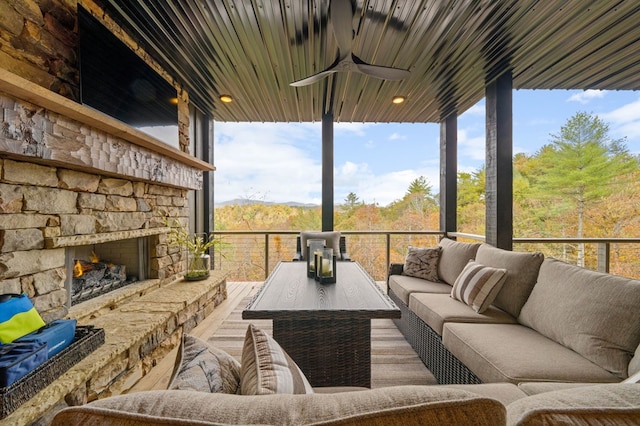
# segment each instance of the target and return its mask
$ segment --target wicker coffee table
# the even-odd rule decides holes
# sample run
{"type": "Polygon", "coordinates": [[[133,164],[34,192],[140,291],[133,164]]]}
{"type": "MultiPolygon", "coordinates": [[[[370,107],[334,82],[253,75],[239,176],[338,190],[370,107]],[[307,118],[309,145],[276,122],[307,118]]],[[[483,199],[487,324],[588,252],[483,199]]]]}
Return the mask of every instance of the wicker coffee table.
{"type": "Polygon", "coordinates": [[[371,318],[401,318],[400,310],[383,292],[363,268],[357,262],[337,262],[337,282],[333,284],[320,284],[306,277],[306,262],[280,262],[269,276],[260,290],[242,313],[243,319],[273,319],[273,337],[300,367],[312,386],[354,386],[371,387],[371,318]]]}

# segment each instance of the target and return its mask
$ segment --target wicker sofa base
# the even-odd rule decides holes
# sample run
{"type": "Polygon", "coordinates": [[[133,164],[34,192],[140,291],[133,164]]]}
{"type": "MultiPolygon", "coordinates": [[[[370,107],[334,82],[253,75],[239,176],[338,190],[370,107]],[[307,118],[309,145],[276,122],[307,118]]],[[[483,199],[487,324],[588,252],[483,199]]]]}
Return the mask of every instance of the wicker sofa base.
{"type": "Polygon", "coordinates": [[[105,342],[105,334],[103,329],[90,326],[77,326],[74,341],[66,348],[57,354],[10,386],[0,388],[0,420],[6,417],[65,372],[105,342]]]}
{"type": "Polygon", "coordinates": [[[475,384],[482,383],[480,379],[460,361],[446,349],[442,343],[442,338],[428,325],[412,311],[408,307],[390,288],[388,294],[400,309],[402,314],[401,319],[394,319],[393,321],[417,353],[424,364],[433,374],[439,384],[475,384]]]}

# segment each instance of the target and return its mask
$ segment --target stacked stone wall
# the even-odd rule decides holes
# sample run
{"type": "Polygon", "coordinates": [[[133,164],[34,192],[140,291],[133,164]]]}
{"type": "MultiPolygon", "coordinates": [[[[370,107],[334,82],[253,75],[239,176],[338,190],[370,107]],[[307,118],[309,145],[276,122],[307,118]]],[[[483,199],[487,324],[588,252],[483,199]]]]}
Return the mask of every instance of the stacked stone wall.
{"type": "MultiPolygon", "coordinates": [[[[0,293],[27,293],[46,322],[67,315],[65,282],[67,275],[65,268],[65,248],[55,241],[65,237],[85,238],[88,244],[96,234],[116,233],[120,237],[128,235],[136,236],[136,231],[165,227],[163,217],[170,215],[186,222],[188,213],[186,200],[187,190],[81,172],[60,167],[54,167],[0,158],[0,293]]],[[[185,270],[184,254],[176,247],[167,245],[166,232],[150,235],[151,243],[150,277],[169,282],[185,270]]]]}
{"type": "Polygon", "coordinates": [[[124,32],[104,11],[94,0],[0,0],[0,67],[76,102],[80,102],[78,47],[77,6],[81,5],[106,26],[109,30],[177,89],[179,139],[180,151],[189,152],[189,99],[188,94],[175,79],[154,60],[134,38],[124,32]]]}

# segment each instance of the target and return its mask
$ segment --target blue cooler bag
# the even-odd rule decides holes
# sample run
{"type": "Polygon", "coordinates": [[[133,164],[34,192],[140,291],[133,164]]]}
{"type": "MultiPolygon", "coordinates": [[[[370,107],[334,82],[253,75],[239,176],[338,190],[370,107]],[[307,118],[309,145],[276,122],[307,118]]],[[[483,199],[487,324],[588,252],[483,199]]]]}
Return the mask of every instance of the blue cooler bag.
{"type": "Polygon", "coordinates": [[[15,342],[26,342],[35,341],[47,344],[47,357],[51,358],[58,353],[70,345],[74,339],[77,321],[74,319],[62,319],[55,320],[47,324],[43,327],[16,340],[15,342]]]}
{"type": "Polygon", "coordinates": [[[9,386],[39,366],[47,360],[47,344],[35,341],[19,343],[15,341],[12,343],[0,345],[0,387],[5,387],[9,386]]]}

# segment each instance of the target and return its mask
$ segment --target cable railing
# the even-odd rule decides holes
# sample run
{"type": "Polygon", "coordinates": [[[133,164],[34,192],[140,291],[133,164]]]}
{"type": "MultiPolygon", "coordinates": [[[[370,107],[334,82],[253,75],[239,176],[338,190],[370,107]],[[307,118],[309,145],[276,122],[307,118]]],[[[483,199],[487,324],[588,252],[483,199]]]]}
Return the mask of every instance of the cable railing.
{"type": "MultiPolygon", "coordinates": [[[[277,230],[259,231],[213,231],[214,238],[221,241],[213,253],[212,268],[229,271],[229,281],[263,281],[279,261],[291,260],[295,256],[296,246],[296,239],[301,231],[277,230]]],[[[588,268],[631,278],[640,278],[640,238],[513,238],[514,251],[540,251],[546,255],[578,265],[582,253],[584,266],[588,268]]],[[[340,231],[346,238],[347,251],[352,260],[358,261],[377,282],[386,280],[390,263],[403,263],[408,246],[429,247],[435,246],[446,233],[439,231],[388,230],[377,230],[373,231],[340,231]]],[[[461,241],[484,241],[484,236],[465,233],[448,233],[449,237],[454,237],[461,241]]]]}
{"type": "MultiPolygon", "coordinates": [[[[273,231],[215,231],[211,234],[222,242],[217,246],[213,256],[213,266],[230,272],[229,280],[238,281],[249,281],[264,280],[279,261],[290,260],[294,257],[296,249],[296,239],[301,231],[273,231]]],[[[440,231],[340,231],[346,237],[348,254],[353,260],[357,260],[375,280],[385,280],[388,272],[388,265],[392,262],[404,262],[407,246],[435,246],[444,234],[440,231]]]]}

